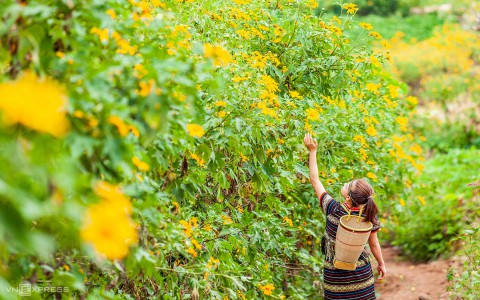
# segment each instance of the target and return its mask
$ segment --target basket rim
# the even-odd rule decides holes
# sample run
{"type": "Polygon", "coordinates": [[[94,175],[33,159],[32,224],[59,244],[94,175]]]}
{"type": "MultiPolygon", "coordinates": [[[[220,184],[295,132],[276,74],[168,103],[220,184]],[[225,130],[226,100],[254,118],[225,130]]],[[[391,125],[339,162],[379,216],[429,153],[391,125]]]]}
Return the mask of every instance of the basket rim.
{"type": "MultiPolygon", "coordinates": [[[[373,229],[373,224],[369,221],[368,220],[369,226],[370,227],[361,229],[355,228],[353,228],[347,225],[342,222],[342,219],[346,217],[349,217],[348,215],[345,215],[341,217],[339,221],[339,225],[348,230],[355,232],[366,232],[371,231],[372,227],[373,229]]],[[[350,217],[359,218],[356,216],[351,215],[350,217]]],[[[361,217],[362,220],[365,220],[365,218],[361,217]]],[[[364,222],[366,221],[361,221],[364,222]]]]}

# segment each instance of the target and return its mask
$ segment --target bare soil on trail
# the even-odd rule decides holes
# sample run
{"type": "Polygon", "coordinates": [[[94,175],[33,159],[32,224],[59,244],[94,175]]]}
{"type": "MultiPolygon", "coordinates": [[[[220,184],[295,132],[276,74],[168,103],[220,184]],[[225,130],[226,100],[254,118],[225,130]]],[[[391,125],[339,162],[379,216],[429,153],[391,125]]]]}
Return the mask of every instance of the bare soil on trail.
{"type": "MultiPolygon", "coordinates": [[[[392,299],[399,300],[424,300],[449,299],[447,274],[449,267],[455,264],[455,260],[439,260],[427,263],[419,263],[417,264],[401,259],[399,251],[392,247],[382,247],[382,252],[387,270],[387,276],[381,281],[375,280],[375,289],[378,295],[378,300],[388,300],[392,299]]],[[[377,265],[374,259],[372,266],[374,270],[374,274],[376,274],[377,265]]]]}

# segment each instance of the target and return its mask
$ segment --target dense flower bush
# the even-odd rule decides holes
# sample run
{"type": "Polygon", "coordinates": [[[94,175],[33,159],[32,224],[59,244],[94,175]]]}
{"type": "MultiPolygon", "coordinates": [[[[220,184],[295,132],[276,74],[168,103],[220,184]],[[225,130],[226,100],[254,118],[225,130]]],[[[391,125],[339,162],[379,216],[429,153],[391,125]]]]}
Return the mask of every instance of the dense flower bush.
{"type": "MultiPolygon", "coordinates": [[[[3,71],[0,76],[1,144],[0,288],[15,287],[24,281],[39,286],[45,281],[70,288],[63,296],[119,299],[186,298],[198,292],[210,299],[254,299],[263,297],[309,299],[322,294],[314,282],[321,279],[322,257],[318,248],[324,220],[308,181],[307,156],[301,139],[307,130],[319,139],[319,173],[328,190],[335,196],[344,181],[365,176],[373,183],[380,206],[386,209],[413,174],[422,172],[422,151],[408,123],[417,102],[406,96],[406,88],[381,69],[386,56],[356,45],[356,40],[382,38],[368,25],[354,22],[355,6],[342,6],[343,17],[328,18],[314,14],[317,1],[295,1],[255,2],[247,0],[221,1],[129,1],[50,1],[6,2],[1,6],[0,59],[3,71]],[[360,36],[352,36],[351,28],[364,28],[360,36]]],[[[45,298],[59,292],[33,292],[45,298]]]]}

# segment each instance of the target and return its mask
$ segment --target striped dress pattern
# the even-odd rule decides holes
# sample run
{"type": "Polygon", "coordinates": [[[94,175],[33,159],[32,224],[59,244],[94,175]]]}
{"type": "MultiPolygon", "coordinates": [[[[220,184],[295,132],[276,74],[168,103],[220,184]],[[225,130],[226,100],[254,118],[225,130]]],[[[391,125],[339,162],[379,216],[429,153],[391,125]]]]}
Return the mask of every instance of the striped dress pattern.
{"type": "MultiPolygon", "coordinates": [[[[356,269],[352,271],[337,269],[333,266],[335,243],[336,235],[340,218],[348,213],[339,202],[336,201],[325,191],[320,198],[320,202],[322,209],[326,215],[326,228],[325,233],[322,239],[322,251],[325,256],[324,267],[324,299],[328,300],[332,299],[353,300],[366,300],[375,299],[374,280],[371,264],[370,255],[365,247],[357,263],[356,269]]],[[[359,211],[357,208],[350,208],[352,215],[358,215],[359,211]]],[[[374,225],[372,232],[378,231],[381,225],[374,225]]]]}

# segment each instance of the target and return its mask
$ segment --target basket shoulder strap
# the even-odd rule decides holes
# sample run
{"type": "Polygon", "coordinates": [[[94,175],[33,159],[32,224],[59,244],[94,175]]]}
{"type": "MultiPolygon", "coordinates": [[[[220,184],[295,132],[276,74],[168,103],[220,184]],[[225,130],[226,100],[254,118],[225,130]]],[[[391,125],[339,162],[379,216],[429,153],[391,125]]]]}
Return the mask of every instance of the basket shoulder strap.
{"type": "Polygon", "coordinates": [[[341,205],[350,216],[351,212],[349,208],[344,204],[346,203],[342,203],[341,205]]]}

